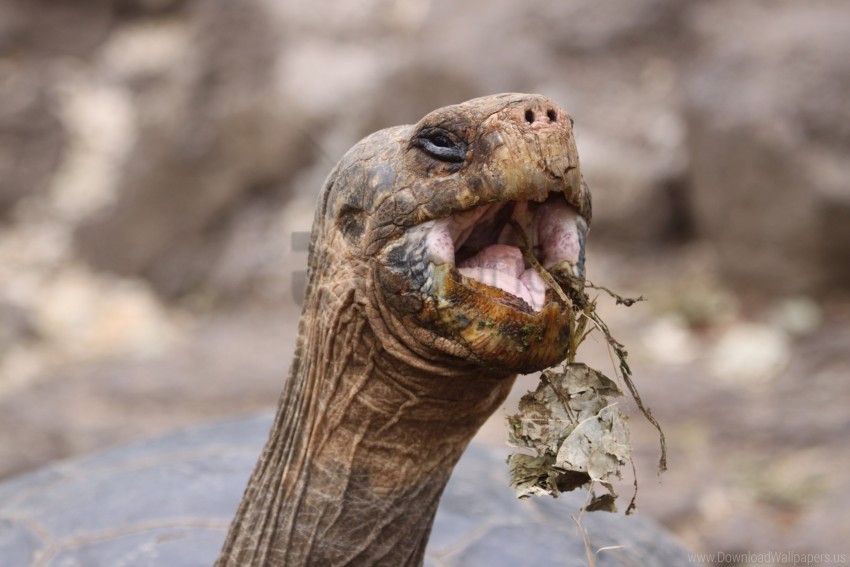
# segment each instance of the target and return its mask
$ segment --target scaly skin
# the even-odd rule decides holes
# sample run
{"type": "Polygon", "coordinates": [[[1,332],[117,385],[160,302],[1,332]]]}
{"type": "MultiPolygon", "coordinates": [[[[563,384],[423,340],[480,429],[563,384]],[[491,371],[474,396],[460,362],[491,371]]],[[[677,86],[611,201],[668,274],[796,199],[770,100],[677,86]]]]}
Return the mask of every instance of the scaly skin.
{"type": "Polygon", "coordinates": [[[537,371],[563,359],[568,339],[566,306],[554,301],[537,314],[518,308],[505,292],[461,278],[449,265],[434,266],[425,249],[420,223],[500,200],[544,200],[551,191],[562,192],[569,203],[589,222],[591,200],[581,177],[570,117],[553,102],[541,96],[513,94],[482,98],[432,112],[416,125],[390,128],[367,137],[348,152],[327,179],[316,214],[309,263],[309,281],[296,352],[271,434],[246,490],[217,566],[420,565],[439,498],[455,463],[478,428],[507,396],[516,373],[537,371]],[[422,149],[421,138],[436,131],[446,134],[461,148],[459,161],[440,160],[422,149]]]}

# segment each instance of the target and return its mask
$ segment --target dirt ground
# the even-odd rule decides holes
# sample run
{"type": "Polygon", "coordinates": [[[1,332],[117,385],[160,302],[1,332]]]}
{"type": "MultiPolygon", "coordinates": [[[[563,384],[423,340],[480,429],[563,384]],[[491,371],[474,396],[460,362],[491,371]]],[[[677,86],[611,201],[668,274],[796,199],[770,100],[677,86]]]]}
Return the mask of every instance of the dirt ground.
{"type": "MultiPolygon", "coordinates": [[[[627,309],[602,299],[602,311],[615,336],[628,347],[638,389],[666,431],[669,452],[669,470],[657,478],[658,437],[635,410],[631,419],[639,481],[639,512],[659,520],[695,551],[710,552],[793,551],[803,553],[846,553],[850,522],[850,411],[846,408],[850,395],[850,303],[838,296],[817,302],[803,298],[767,302],[737,297],[722,286],[706,267],[702,250],[680,249],[661,256],[615,255],[603,249],[594,253],[588,270],[593,279],[626,294],[642,294],[650,299],[627,309]]],[[[293,349],[298,307],[291,302],[203,315],[184,313],[175,338],[158,353],[85,360],[49,367],[28,381],[0,390],[0,478],[26,472],[54,459],[90,452],[191,424],[273,410],[293,349]]],[[[613,367],[603,341],[590,339],[579,353],[581,358],[605,372],[613,367]]],[[[504,412],[497,412],[479,433],[481,441],[504,446],[504,412]]],[[[505,408],[509,411],[526,390],[536,386],[536,377],[520,377],[505,408]]],[[[631,494],[631,479],[625,479],[619,489],[625,496],[631,494]]]]}

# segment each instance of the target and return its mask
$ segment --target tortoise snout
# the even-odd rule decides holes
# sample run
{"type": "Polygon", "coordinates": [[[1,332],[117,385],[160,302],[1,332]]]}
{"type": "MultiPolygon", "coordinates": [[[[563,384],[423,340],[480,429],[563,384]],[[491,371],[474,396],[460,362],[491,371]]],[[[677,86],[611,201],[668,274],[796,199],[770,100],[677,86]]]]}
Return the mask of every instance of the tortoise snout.
{"type": "Polygon", "coordinates": [[[569,127],[571,123],[569,115],[555,103],[546,97],[536,97],[522,101],[511,110],[511,119],[524,128],[530,128],[534,130],[553,128],[560,128],[569,127]]]}

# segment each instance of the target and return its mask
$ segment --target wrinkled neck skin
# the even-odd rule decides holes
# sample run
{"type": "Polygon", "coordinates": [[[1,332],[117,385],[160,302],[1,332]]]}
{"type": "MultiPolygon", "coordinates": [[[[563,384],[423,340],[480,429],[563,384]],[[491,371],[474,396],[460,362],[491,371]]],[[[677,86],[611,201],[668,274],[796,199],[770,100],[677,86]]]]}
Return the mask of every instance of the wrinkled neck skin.
{"type": "MultiPolygon", "coordinates": [[[[535,201],[537,212],[572,209],[589,222],[591,199],[581,176],[569,115],[544,96],[506,93],[434,110],[415,125],[391,127],[366,137],[345,154],[327,180],[317,209],[309,258],[308,288],[299,330],[299,342],[271,435],[247,488],[217,565],[223,566],[421,565],[438,502],[452,469],[475,432],[506,397],[514,380],[510,369],[532,372],[562,361],[568,342],[568,306],[553,300],[539,312],[525,311],[512,294],[463,277],[453,264],[460,239],[447,228],[456,221],[472,231],[459,217],[491,202],[515,202],[511,215],[535,201]],[[567,199],[559,208],[552,197],[567,199]]],[[[503,228],[490,234],[485,230],[483,245],[494,245],[503,228]]],[[[541,254],[562,250],[557,243],[541,243],[541,254]]],[[[580,240],[563,222],[556,227],[580,240]]]]}
{"type": "Polygon", "coordinates": [[[312,278],[300,324],[299,343],[271,435],[250,481],[217,566],[383,565],[392,566],[421,565],[438,502],[452,469],[476,431],[507,396],[514,376],[472,366],[458,368],[458,362],[427,354],[406,334],[405,325],[376,306],[368,261],[361,262],[344,278],[332,266],[346,264],[328,258],[319,277],[312,278]]]}

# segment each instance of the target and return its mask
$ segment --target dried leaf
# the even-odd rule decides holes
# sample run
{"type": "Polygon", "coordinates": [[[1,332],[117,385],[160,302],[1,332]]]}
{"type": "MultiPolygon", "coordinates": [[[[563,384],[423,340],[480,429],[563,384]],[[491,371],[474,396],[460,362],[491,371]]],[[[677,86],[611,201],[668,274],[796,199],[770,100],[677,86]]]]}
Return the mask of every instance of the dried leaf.
{"type": "Polygon", "coordinates": [[[619,467],[630,460],[631,447],[625,418],[618,409],[615,399],[624,396],[617,384],[603,374],[581,363],[565,365],[561,371],[549,370],[545,372],[536,390],[523,396],[519,404],[519,414],[508,416],[510,445],[534,450],[535,455],[515,454],[510,457],[511,483],[519,497],[542,494],[556,496],[561,492],[572,490],[593,481],[601,482],[614,495],[609,479],[610,475],[620,476],[619,467]]]}
{"type": "Polygon", "coordinates": [[[533,456],[521,453],[517,453],[510,456],[508,460],[512,484],[518,498],[525,498],[535,495],[557,495],[558,491],[557,482],[558,473],[552,466],[554,459],[546,456],[533,456]]]}
{"type": "Polygon", "coordinates": [[[589,417],[579,423],[561,444],[556,457],[555,466],[561,469],[586,472],[592,480],[605,482],[611,475],[620,476],[619,467],[627,462],[631,453],[628,430],[624,423],[626,418],[612,405],[604,408],[597,414],[589,417]]]}
{"type": "MultiPolygon", "coordinates": [[[[531,251],[527,237],[517,222],[510,225],[517,232],[524,257],[570,309],[569,330],[571,338],[563,368],[543,371],[537,389],[523,396],[519,404],[519,413],[507,417],[509,428],[509,444],[531,450],[534,454],[514,454],[509,459],[512,485],[520,498],[543,494],[556,497],[559,493],[590,485],[587,510],[616,510],[614,503],[617,497],[610,479],[621,476],[620,467],[629,462],[634,472],[627,419],[618,409],[618,398],[625,396],[617,383],[598,371],[575,361],[580,344],[594,330],[601,332],[620,364],[615,367],[641,412],[658,430],[661,448],[659,471],[666,470],[666,443],[663,432],[649,409],[643,403],[632,379],[625,347],[612,336],[607,326],[596,312],[596,300],[590,300],[585,291],[585,287],[604,291],[613,297],[618,305],[630,306],[644,298],[624,298],[604,287],[594,285],[572,276],[570,272],[555,266],[552,273],[542,267],[531,251]],[[591,489],[601,484],[608,493],[597,497],[591,489]]],[[[635,476],[635,492],[625,513],[634,511],[638,485],[635,476]]]]}

